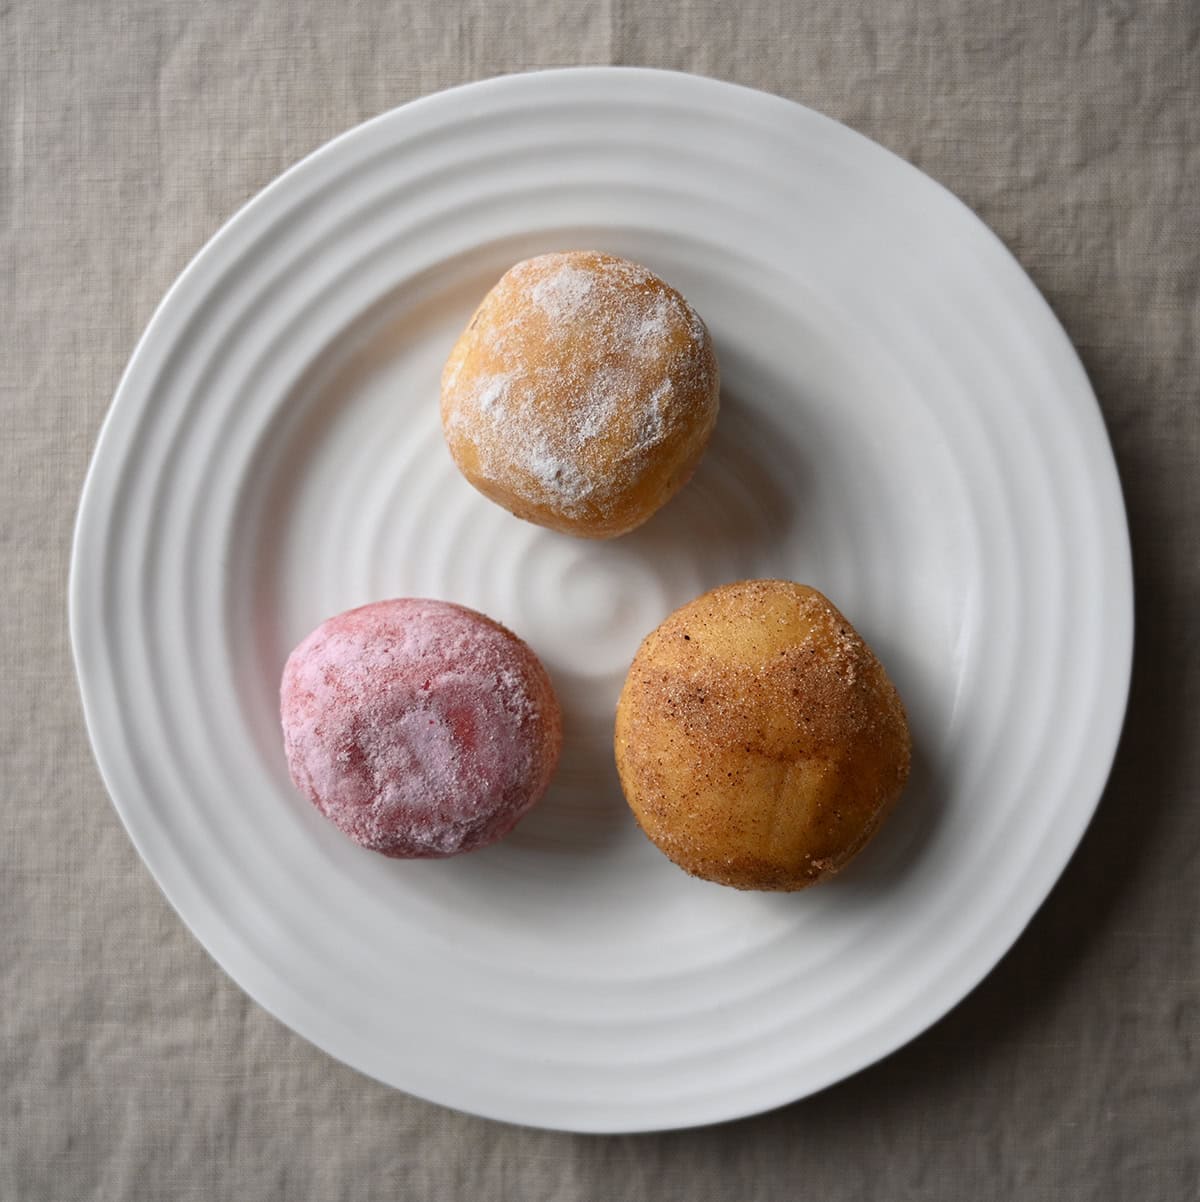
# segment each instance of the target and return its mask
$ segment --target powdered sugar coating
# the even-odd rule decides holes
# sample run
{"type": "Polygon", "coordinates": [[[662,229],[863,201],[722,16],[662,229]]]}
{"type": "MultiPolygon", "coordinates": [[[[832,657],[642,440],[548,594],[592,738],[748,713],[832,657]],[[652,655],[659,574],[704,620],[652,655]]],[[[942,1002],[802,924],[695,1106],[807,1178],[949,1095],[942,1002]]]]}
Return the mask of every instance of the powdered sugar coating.
{"type": "Polygon", "coordinates": [[[561,740],[560,710],[546,672],[530,648],[497,622],[464,607],[436,600],[398,599],[369,604],[328,619],[295,648],[284,667],[281,690],[281,713],[288,766],[296,786],[345,833],[365,847],[393,857],[418,858],[443,857],[479,848],[504,836],[544,793],[556,767],[561,740]]]}
{"type": "Polygon", "coordinates": [[[514,265],[485,298],[450,355],[442,379],[442,417],[448,445],[460,469],[477,488],[519,516],[568,533],[610,538],[638,526],[688,480],[717,419],[719,373],[707,328],[684,298],[642,265],[595,252],[565,252],[539,256],[514,265]]]}

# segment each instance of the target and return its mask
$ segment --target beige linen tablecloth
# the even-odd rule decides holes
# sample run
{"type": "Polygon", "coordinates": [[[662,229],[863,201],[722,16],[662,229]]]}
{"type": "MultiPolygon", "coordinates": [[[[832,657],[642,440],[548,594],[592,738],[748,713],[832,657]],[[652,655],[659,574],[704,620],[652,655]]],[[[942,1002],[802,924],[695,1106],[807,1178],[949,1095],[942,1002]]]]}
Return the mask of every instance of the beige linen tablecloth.
{"type": "Polygon", "coordinates": [[[1193,3],[754,0],[459,3],[309,0],[288,4],[10,0],[0,5],[0,530],[2,534],[0,696],[3,784],[0,896],[0,1200],[465,1198],[687,1200],[977,1198],[1158,1200],[1200,1197],[1200,990],[1197,937],[1200,890],[1200,419],[1200,6],[1193,3]],[[431,90],[504,71],[582,63],[646,64],[711,74],[794,97],[874,137],[948,185],[997,230],[1048,297],[1085,360],[1109,425],[1126,491],[1137,568],[1138,646],[1129,719],[1110,786],[1080,851],[1023,939],[977,991],[915,1044],[843,1084],[778,1112],[721,1127],[663,1135],[599,1138],[530,1131],[460,1115],[389,1090],[328,1059],[251,1003],[194,942],[143,869],[97,779],[82,725],[67,639],[64,593],[74,510],[91,448],[124,363],[163,291],[222,220],[290,163],[350,125],[431,90]]]}

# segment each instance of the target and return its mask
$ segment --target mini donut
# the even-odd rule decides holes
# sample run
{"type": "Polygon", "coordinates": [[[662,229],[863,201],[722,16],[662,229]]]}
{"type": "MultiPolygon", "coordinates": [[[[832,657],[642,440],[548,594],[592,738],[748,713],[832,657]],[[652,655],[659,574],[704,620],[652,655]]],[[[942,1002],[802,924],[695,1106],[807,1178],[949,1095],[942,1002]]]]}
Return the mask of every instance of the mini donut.
{"type": "Polygon", "coordinates": [[[519,517],[561,532],[588,538],[613,538],[642,524],[687,482],[700,460],[715,423],[719,404],[719,369],[707,327],[679,293],[643,266],[599,252],[576,251],[543,255],[515,264],[487,294],[452,350],[442,375],[441,416],[449,451],[464,476],[478,490],[519,517]]]}
{"type": "Polygon", "coordinates": [[[293,782],[327,818],[360,845],[392,858],[442,858],[482,847],[505,836],[546,791],[556,766],[561,742],[560,709],[547,673],[531,649],[515,635],[483,614],[448,602],[410,598],[380,601],[329,618],[298,645],[287,660],[281,684],[281,714],[287,763],[293,782]]]}
{"type": "Polygon", "coordinates": [[[868,842],[903,790],[910,766],[910,736],[903,706],[881,663],[843,615],[817,590],[785,580],[754,580],[718,587],[675,611],[641,643],[617,703],[615,758],[626,799],[645,834],[673,861],[694,876],[742,889],[794,891],[828,878],[844,867],[868,842]]]}

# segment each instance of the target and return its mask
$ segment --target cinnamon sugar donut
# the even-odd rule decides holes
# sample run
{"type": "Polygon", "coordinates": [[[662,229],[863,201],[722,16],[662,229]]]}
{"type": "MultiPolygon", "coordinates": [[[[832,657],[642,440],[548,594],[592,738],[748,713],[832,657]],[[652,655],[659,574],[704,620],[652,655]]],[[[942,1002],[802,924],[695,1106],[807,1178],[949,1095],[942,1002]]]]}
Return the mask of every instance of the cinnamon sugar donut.
{"type": "Polygon", "coordinates": [[[679,293],[643,266],[607,254],[580,251],[544,255],[515,264],[485,297],[450,354],[442,376],[441,413],[446,442],[457,465],[472,486],[519,517],[571,535],[611,539],[642,524],[690,478],[710,437],[718,411],[719,372],[707,327],[679,293]]]}
{"type": "Polygon", "coordinates": [[[370,604],[328,619],[299,644],[286,662],[281,686],[281,712],[287,760],[294,784],[338,827],[362,846],[391,857],[418,858],[444,857],[479,848],[504,836],[544,793],[556,767],[561,741],[560,709],[545,669],[529,647],[501,625],[465,607],[435,600],[399,599],[370,604]]]}
{"type": "Polygon", "coordinates": [[[835,874],[867,843],[903,789],[909,771],[910,738],[902,703],[879,661],[841,613],[817,590],[786,581],[760,580],[721,586],[680,608],[642,642],[628,674],[617,709],[615,747],[621,783],[632,810],[646,834],[672,861],[698,877],[743,889],[798,890],[835,874]]]}

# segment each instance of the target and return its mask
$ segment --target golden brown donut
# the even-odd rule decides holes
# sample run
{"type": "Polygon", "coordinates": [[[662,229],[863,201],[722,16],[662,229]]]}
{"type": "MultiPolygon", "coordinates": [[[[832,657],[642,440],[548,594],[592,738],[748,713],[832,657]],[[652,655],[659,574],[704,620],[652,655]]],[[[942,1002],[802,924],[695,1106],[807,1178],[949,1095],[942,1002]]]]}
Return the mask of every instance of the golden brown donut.
{"type": "Polygon", "coordinates": [[[756,580],[720,586],[675,611],[642,642],[630,669],[616,710],[615,751],[623,791],[642,829],[669,858],[694,876],[743,889],[795,891],[834,875],[867,843],[903,789],[910,767],[910,738],[903,706],[881,664],[844,616],[817,590],[788,581],[756,580]]]}
{"type": "Polygon", "coordinates": [[[441,413],[446,442],[459,469],[478,490],[519,517],[562,532],[589,538],[611,538],[628,532],[644,522],[690,478],[710,437],[718,410],[719,372],[708,329],[680,294],[644,267],[604,253],[578,251],[543,255],[515,264],[487,294],[452,350],[442,375],[441,413]]]}

